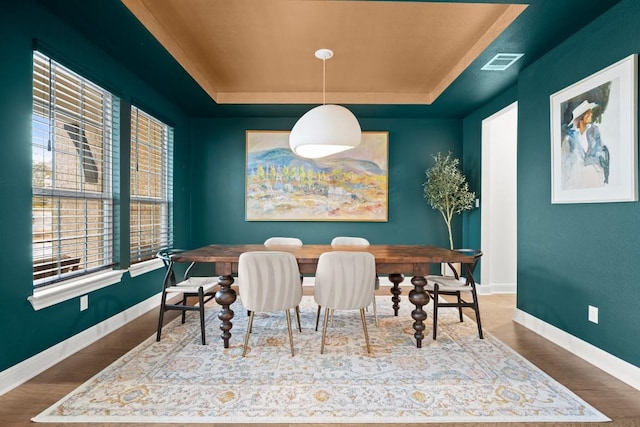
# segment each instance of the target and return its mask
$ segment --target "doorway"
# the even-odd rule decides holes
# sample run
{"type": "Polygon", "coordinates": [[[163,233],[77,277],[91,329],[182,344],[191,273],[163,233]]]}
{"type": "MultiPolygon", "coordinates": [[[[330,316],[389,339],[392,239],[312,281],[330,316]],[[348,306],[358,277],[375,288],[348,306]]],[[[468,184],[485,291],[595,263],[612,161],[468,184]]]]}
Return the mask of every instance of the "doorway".
{"type": "Polygon", "coordinates": [[[517,101],[482,121],[482,171],[481,186],[482,190],[481,237],[481,247],[484,253],[482,261],[480,288],[483,293],[516,292],[517,288],[517,183],[517,109],[517,101]]]}

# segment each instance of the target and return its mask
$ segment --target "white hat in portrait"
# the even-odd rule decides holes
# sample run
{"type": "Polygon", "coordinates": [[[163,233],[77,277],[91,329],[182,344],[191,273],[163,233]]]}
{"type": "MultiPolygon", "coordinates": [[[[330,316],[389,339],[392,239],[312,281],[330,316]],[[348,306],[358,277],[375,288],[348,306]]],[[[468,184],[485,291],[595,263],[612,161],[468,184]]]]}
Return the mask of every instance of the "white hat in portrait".
{"type": "Polygon", "coordinates": [[[589,102],[590,101],[585,100],[574,109],[572,113],[572,118],[569,124],[570,124],[576,119],[583,115],[586,112],[598,106],[598,104],[589,102]]]}

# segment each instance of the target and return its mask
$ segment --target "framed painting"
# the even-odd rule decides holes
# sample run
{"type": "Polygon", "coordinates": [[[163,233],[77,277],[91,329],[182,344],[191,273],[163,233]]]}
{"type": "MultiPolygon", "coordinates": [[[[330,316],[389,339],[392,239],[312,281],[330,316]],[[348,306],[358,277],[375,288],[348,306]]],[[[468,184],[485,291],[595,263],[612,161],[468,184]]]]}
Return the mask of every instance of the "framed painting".
{"type": "Polygon", "coordinates": [[[552,203],[584,203],[637,201],[637,87],[637,55],[634,54],[550,96],[551,126],[552,183],[552,203]]]}
{"type": "Polygon", "coordinates": [[[386,222],[388,213],[388,132],[362,132],[362,143],[356,148],[319,159],[309,159],[296,156],[289,148],[289,131],[251,131],[246,131],[246,195],[245,208],[247,221],[321,221],[386,222]]]}

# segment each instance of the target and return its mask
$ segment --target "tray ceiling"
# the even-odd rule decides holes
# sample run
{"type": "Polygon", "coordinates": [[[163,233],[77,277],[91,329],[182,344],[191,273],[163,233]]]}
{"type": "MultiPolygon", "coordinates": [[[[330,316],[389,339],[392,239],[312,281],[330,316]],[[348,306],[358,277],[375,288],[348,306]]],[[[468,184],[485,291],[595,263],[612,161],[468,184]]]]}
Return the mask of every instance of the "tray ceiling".
{"type": "Polygon", "coordinates": [[[326,62],[326,102],[346,104],[431,104],[528,6],[521,4],[297,0],[121,0],[124,4],[217,104],[322,104],[323,64],[313,54],[320,47],[334,50],[334,57],[326,62]]]}

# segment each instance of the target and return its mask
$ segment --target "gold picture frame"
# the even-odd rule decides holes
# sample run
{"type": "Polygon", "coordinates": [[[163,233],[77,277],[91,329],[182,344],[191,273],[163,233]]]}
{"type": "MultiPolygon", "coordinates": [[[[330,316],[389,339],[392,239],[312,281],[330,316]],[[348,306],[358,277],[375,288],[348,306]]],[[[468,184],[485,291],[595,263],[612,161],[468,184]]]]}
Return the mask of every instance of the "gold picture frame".
{"type": "Polygon", "coordinates": [[[289,131],[271,131],[247,130],[246,135],[245,205],[246,221],[339,221],[362,222],[388,222],[388,132],[362,132],[362,143],[356,148],[320,159],[309,159],[296,156],[289,148],[289,131]]]}

